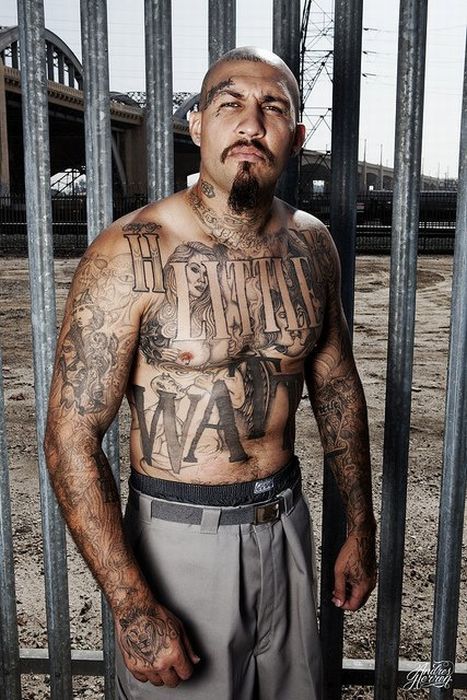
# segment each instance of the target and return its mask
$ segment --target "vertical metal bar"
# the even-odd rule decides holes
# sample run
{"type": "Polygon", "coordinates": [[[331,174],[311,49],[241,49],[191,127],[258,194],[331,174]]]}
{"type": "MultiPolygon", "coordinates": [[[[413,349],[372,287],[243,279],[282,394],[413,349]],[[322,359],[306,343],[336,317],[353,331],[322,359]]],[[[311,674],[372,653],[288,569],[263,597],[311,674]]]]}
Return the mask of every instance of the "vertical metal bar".
{"type": "MultiPolygon", "coordinates": [[[[273,51],[282,58],[292,71],[299,83],[300,65],[300,33],[301,29],[300,12],[300,0],[274,0],[273,5],[273,51]]],[[[298,179],[299,157],[290,158],[286,168],[278,182],[276,190],[276,194],[293,206],[297,206],[298,194],[298,179]]],[[[300,117],[297,113],[297,122],[300,117]]]]}
{"type": "Polygon", "coordinates": [[[300,30],[301,26],[300,17],[300,0],[274,0],[273,5],[273,51],[282,58],[289,67],[299,81],[300,61],[300,30]]]}
{"type": "Polygon", "coordinates": [[[208,25],[209,63],[210,65],[220,58],[223,54],[236,47],[236,0],[226,0],[221,3],[217,0],[209,0],[208,17],[208,25]]]}
{"type": "Polygon", "coordinates": [[[146,85],[146,111],[148,182],[148,197],[150,201],[157,200],[167,196],[173,192],[174,174],[173,119],[172,52],[172,17],[171,0],[145,0],[146,85]]]}
{"type": "MultiPolygon", "coordinates": [[[[437,567],[434,604],[434,616],[432,650],[432,665],[442,661],[455,665],[461,567],[463,525],[465,505],[467,473],[466,467],[467,461],[467,37],[464,70],[463,106],[461,129],[456,229],[453,276],[452,305],[444,441],[444,467],[442,483],[438,537],[437,567]]],[[[442,700],[454,697],[452,686],[445,688],[430,688],[430,700],[442,700]]]]}
{"type": "MultiPolygon", "coordinates": [[[[353,317],[356,222],[356,203],[358,187],[358,146],[361,58],[362,12],[362,0],[335,0],[332,135],[331,158],[331,200],[330,229],[338,250],[342,268],[342,300],[349,328],[352,333],[353,317]]],[[[324,475],[323,532],[321,587],[321,617],[320,622],[324,664],[325,693],[327,698],[334,700],[341,697],[342,673],[343,615],[331,602],[330,595],[334,585],[334,563],[345,537],[346,526],[342,503],[333,475],[326,468],[324,475]]]]}
{"type": "MultiPolygon", "coordinates": [[[[88,242],[92,241],[99,233],[111,223],[113,216],[112,183],[112,149],[108,57],[107,9],[106,0],[81,0],[81,26],[83,65],[83,78],[85,113],[85,138],[88,242]]],[[[109,700],[116,697],[115,662],[115,640],[112,614],[106,601],[102,597],[102,612],[105,690],[105,698],[109,700]]],[[[114,422],[104,438],[104,447],[118,488],[120,483],[119,472],[118,417],[114,422]]]]}
{"type": "Polygon", "coordinates": [[[6,700],[21,700],[21,694],[18,637],[16,617],[16,603],[14,569],[14,562],[11,520],[10,494],[4,402],[2,356],[0,351],[0,635],[1,685],[0,696],[6,700]]]}
{"type": "Polygon", "coordinates": [[[416,275],[423,110],[425,54],[427,14],[427,0],[400,0],[394,183],[391,262],[391,274],[384,444],[380,560],[377,631],[375,698],[382,700],[396,699],[398,666],[406,504],[415,310],[416,275]]]}
{"type": "Polygon", "coordinates": [[[353,326],[356,219],[356,206],[358,187],[358,150],[361,62],[362,20],[362,0],[335,0],[332,130],[331,161],[331,206],[330,229],[338,250],[342,267],[342,296],[345,313],[350,330],[353,326]]]}
{"type": "Polygon", "coordinates": [[[110,103],[108,60],[107,13],[106,0],[81,0],[81,26],[83,69],[83,84],[85,116],[86,189],[87,222],[89,243],[97,236],[100,231],[112,222],[112,169],[110,103]]]}
{"type": "Polygon", "coordinates": [[[44,559],[51,695],[52,700],[65,700],[72,697],[71,664],[65,530],[56,500],[49,482],[43,448],[48,393],[51,377],[55,347],[56,325],[52,238],[52,214],[51,207],[48,114],[45,49],[44,8],[41,0],[18,0],[19,35],[20,39],[23,125],[29,265],[34,365],[36,421],[42,523],[44,538],[44,559]]]}

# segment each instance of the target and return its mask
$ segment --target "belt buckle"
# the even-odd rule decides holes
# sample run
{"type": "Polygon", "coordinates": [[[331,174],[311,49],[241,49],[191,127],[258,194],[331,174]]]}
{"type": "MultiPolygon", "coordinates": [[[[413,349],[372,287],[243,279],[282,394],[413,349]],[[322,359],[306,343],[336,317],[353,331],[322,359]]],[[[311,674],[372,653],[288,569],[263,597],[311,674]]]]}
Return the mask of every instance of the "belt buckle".
{"type": "Polygon", "coordinates": [[[280,515],[280,500],[276,500],[276,501],[255,507],[255,525],[266,523],[273,522],[279,519],[280,515]]]}

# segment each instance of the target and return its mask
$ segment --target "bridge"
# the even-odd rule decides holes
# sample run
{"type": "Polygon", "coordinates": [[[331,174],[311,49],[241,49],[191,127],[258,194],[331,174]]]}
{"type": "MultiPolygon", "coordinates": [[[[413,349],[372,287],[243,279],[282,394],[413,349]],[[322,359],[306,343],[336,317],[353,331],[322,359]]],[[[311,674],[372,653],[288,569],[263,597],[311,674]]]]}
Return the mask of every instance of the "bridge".
{"type": "MultiPolygon", "coordinates": [[[[71,168],[85,172],[83,76],[82,65],[70,48],[53,32],[45,30],[47,63],[51,170],[51,176],[71,168]]],[[[0,32],[0,194],[24,191],[24,166],[21,109],[21,81],[18,27],[1,27],[0,32]]],[[[111,92],[111,119],[114,189],[121,194],[146,191],[146,143],[144,111],[136,102],[126,95],[111,92]]],[[[193,99],[189,98],[174,115],[175,179],[176,190],[185,187],[187,176],[199,170],[199,154],[189,135],[187,115],[193,106],[193,99]]]]}
{"type": "MultiPolygon", "coordinates": [[[[53,32],[45,30],[48,86],[51,176],[71,169],[85,173],[83,75],[82,65],[70,48],[53,32]]],[[[19,37],[18,27],[0,27],[0,195],[24,192],[24,166],[21,109],[21,83],[19,37]]],[[[146,137],[144,109],[127,94],[111,93],[111,117],[114,193],[122,195],[146,192],[146,137]]],[[[198,95],[192,95],[174,113],[173,122],[175,165],[175,189],[180,190],[186,186],[188,176],[199,171],[199,150],[190,139],[187,119],[189,112],[197,106],[198,95]]],[[[330,153],[306,150],[302,152],[300,174],[300,201],[305,201],[318,189],[329,191],[331,163],[330,153]]],[[[393,169],[375,164],[359,162],[360,192],[372,189],[392,189],[393,169]]],[[[435,178],[423,177],[423,187],[436,189],[439,185],[435,178]]]]}

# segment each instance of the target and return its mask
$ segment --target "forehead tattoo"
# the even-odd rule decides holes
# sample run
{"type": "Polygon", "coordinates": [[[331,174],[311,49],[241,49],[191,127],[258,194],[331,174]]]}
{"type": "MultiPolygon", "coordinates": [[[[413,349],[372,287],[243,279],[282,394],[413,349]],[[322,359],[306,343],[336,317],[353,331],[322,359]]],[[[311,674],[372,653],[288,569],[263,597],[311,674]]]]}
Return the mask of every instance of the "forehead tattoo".
{"type": "Polygon", "coordinates": [[[234,83],[233,78],[228,78],[219,82],[213,86],[207,91],[206,96],[204,102],[203,108],[207,108],[211,104],[215,97],[218,93],[226,88],[231,87],[234,83]]]}
{"type": "MultiPolygon", "coordinates": [[[[225,92],[238,99],[243,99],[243,94],[230,88],[235,85],[235,81],[232,76],[213,85],[207,92],[204,100],[202,103],[201,109],[206,109],[216,98],[220,93],[225,92]]],[[[290,113],[291,104],[287,94],[287,87],[282,81],[278,80],[276,84],[284,89],[284,95],[276,94],[267,94],[262,97],[262,102],[265,103],[276,102],[281,103],[288,113],[290,113]]]]}

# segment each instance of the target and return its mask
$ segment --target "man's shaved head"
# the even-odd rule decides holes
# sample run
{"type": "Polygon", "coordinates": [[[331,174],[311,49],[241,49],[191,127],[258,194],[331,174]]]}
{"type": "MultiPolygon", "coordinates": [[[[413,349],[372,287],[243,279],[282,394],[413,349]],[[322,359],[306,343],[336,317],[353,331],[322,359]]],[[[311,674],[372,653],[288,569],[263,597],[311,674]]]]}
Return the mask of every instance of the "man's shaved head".
{"type": "Polygon", "coordinates": [[[222,56],[214,63],[210,67],[203,80],[200,96],[199,109],[204,110],[210,103],[214,95],[219,90],[219,85],[215,83],[215,74],[219,67],[226,63],[235,62],[258,62],[266,64],[276,68],[283,74],[283,77],[291,96],[296,118],[298,120],[300,104],[300,95],[297,81],[291,70],[281,58],[272,52],[254,47],[248,46],[233,49],[222,56]]]}

